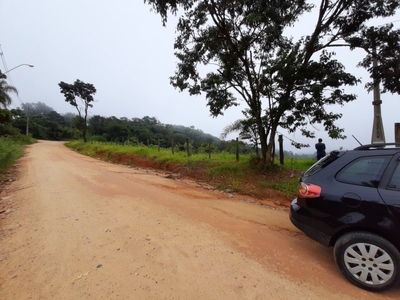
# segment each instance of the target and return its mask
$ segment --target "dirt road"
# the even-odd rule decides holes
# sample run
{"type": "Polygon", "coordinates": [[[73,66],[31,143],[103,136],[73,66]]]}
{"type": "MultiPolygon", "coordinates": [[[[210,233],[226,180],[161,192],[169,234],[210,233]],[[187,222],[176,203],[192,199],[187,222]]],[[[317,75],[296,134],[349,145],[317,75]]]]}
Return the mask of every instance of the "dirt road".
{"type": "Polygon", "coordinates": [[[40,142],[27,148],[27,155],[20,160],[17,180],[10,184],[6,193],[2,193],[1,204],[8,207],[0,220],[0,299],[231,299],[400,299],[400,287],[382,294],[373,294],[354,287],[344,279],[334,264],[331,250],[314,242],[295,229],[288,219],[288,212],[252,204],[248,197],[236,195],[231,199],[227,194],[205,189],[189,181],[178,181],[166,178],[162,173],[110,164],[75,153],[58,142],[40,142]]]}

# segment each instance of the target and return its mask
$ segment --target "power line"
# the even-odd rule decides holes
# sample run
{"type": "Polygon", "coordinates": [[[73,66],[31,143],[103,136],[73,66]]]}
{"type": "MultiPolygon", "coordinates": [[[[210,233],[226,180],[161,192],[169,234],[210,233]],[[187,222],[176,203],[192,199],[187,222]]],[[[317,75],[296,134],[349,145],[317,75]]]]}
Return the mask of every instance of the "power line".
{"type": "MultiPolygon", "coordinates": [[[[11,84],[11,85],[15,87],[15,84],[14,84],[11,76],[10,73],[7,73],[9,71],[9,69],[6,62],[4,53],[0,44],[0,54],[4,68],[5,72],[3,73],[5,74],[6,72],[7,74],[7,79],[11,84]]],[[[21,105],[24,104],[20,97],[18,93],[16,93],[17,98],[21,104],[21,105]]]]}
{"type": "Polygon", "coordinates": [[[384,23],[380,25],[376,25],[376,27],[382,27],[386,25],[391,24],[398,22],[400,22],[400,19],[392,21],[385,23],[384,23]]]}
{"type": "Polygon", "coordinates": [[[3,51],[1,45],[0,46],[0,53],[2,60],[5,71],[6,74],[8,72],[8,68],[5,60],[3,51]]]}

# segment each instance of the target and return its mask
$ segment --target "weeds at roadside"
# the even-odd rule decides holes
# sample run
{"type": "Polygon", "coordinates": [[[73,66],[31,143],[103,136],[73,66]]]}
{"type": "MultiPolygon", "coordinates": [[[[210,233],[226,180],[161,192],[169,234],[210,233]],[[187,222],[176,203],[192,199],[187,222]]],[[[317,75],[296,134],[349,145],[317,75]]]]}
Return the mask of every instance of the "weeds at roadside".
{"type": "MultiPolygon", "coordinates": [[[[32,138],[21,135],[17,138],[0,137],[0,183],[8,179],[9,175],[9,171],[10,169],[20,157],[22,157],[24,153],[23,150],[24,146],[36,142],[32,138]]],[[[0,192],[2,189],[0,185],[0,192]]]]}
{"type": "Polygon", "coordinates": [[[275,182],[269,183],[271,182],[265,182],[261,183],[261,187],[264,188],[268,188],[283,192],[285,195],[289,196],[293,196],[296,194],[298,187],[299,182],[299,178],[288,178],[290,179],[279,181],[281,182],[275,182]]]}

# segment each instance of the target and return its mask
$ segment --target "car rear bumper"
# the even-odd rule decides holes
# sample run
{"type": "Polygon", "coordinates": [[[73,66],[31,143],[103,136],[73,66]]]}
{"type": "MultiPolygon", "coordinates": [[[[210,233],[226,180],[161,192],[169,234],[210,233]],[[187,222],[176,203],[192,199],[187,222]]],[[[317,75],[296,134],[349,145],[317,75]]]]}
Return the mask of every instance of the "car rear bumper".
{"type": "Polygon", "coordinates": [[[306,209],[297,204],[297,199],[294,199],[291,204],[290,211],[290,219],[293,224],[311,238],[325,246],[330,246],[331,236],[319,230],[321,228],[323,228],[327,225],[317,219],[306,209]]]}

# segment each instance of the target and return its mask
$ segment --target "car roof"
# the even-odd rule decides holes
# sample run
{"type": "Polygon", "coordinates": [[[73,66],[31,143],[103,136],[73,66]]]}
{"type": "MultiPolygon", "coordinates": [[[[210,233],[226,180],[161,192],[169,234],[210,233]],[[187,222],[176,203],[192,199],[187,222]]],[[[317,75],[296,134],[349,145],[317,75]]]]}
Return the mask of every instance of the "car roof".
{"type": "Polygon", "coordinates": [[[353,149],[355,150],[394,150],[394,152],[400,152],[400,143],[376,143],[372,144],[362,145],[356,148],[353,149]]]}

